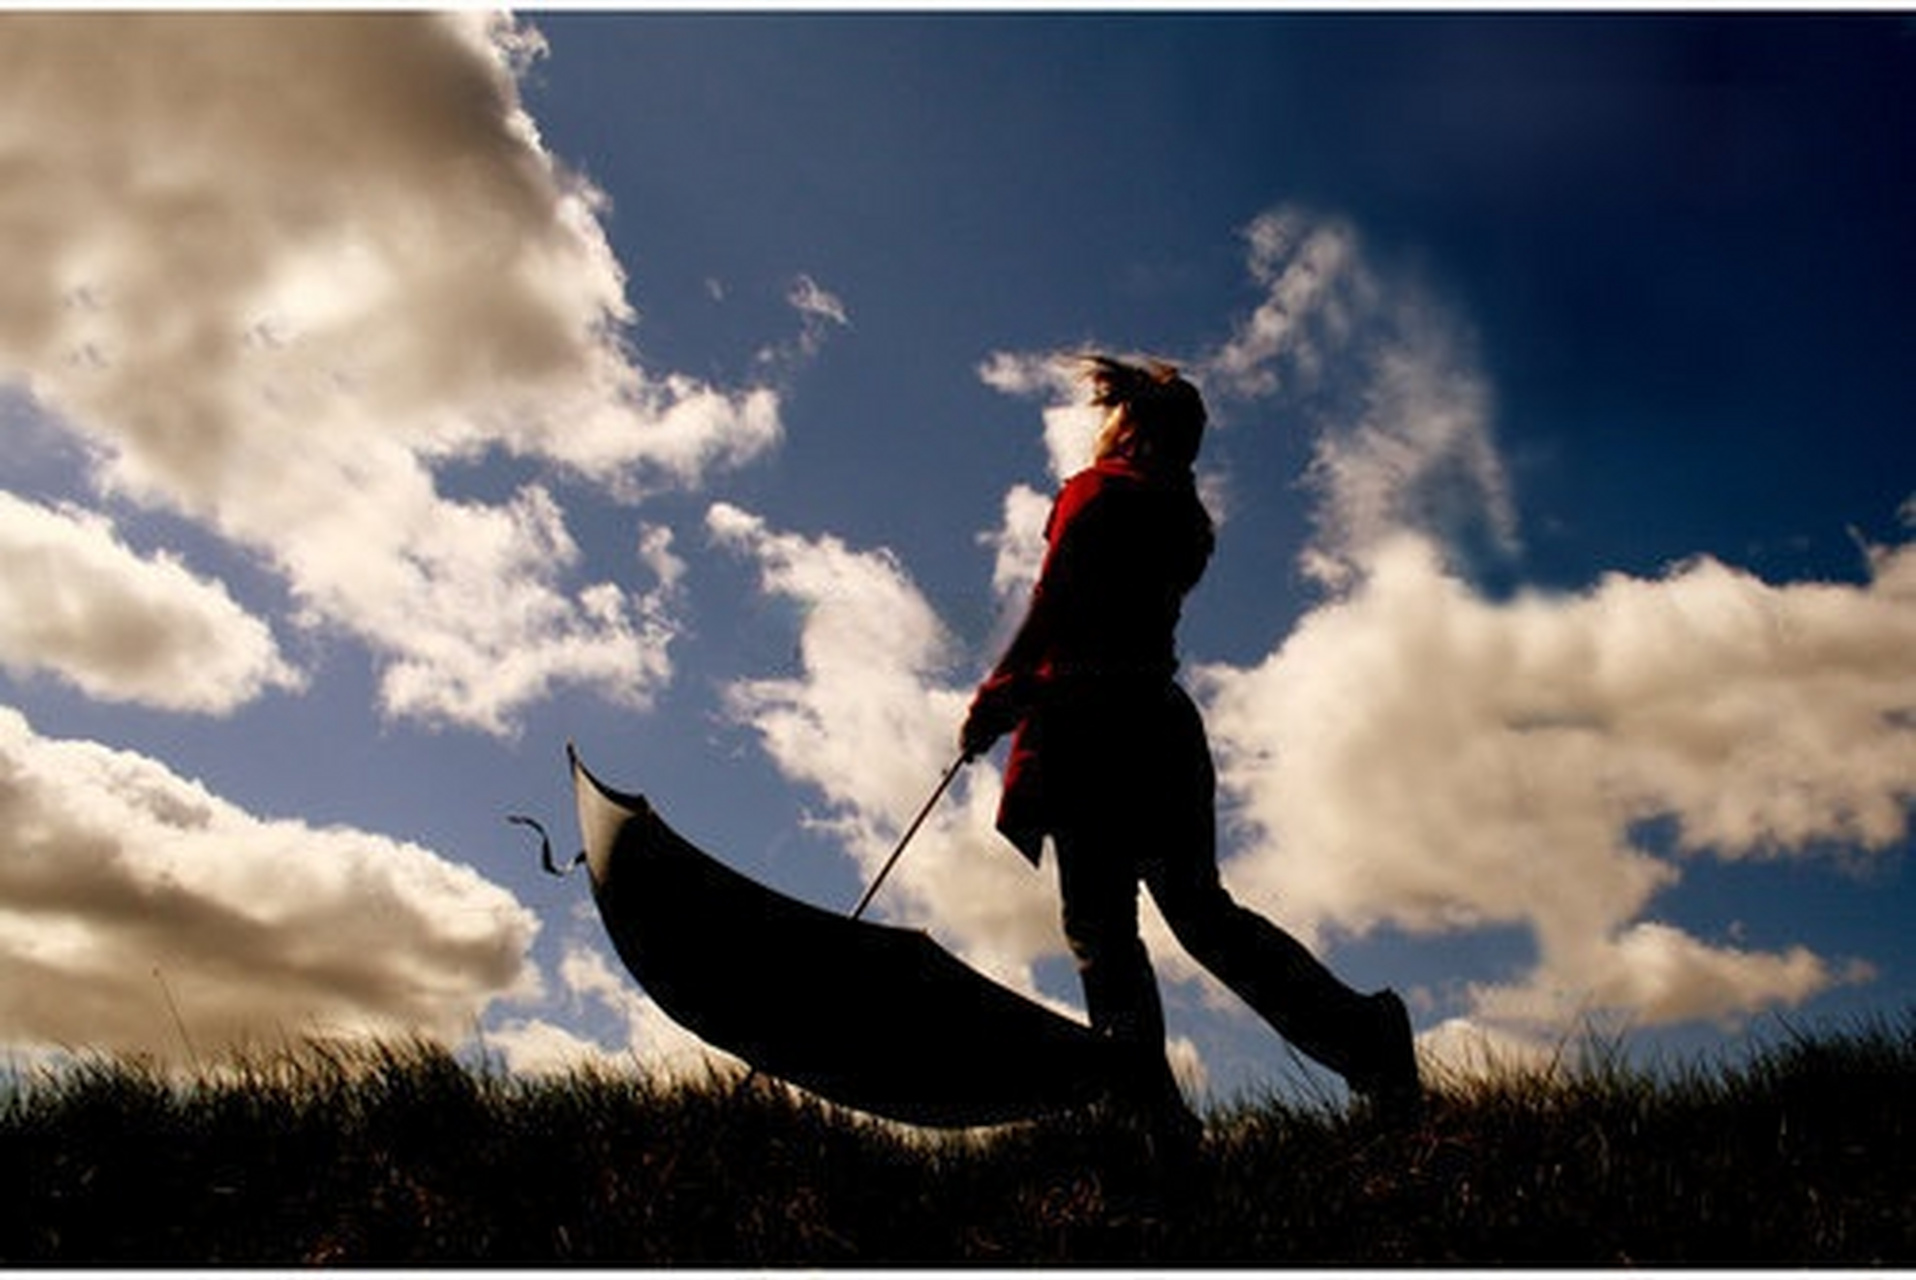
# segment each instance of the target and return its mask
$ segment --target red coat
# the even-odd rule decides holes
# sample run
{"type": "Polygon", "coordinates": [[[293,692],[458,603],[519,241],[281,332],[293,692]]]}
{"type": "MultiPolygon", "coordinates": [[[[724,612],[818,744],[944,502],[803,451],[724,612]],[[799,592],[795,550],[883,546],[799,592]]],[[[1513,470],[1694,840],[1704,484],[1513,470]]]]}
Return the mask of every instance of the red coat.
{"type": "Polygon", "coordinates": [[[1121,460],[1106,460],[1071,477],[1056,499],[1046,527],[1047,552],[1021,628],[983,688],[1011,697],[1023,713],[1013,739],[997,826],[1033,863],[1039,862],[1044,835],[1065,823],[1086,820],[1113,788],[1156,787],[1193,775],[1201,754],[1204,777],[1210,772],[1201,726],[1173,679],[1177,666],[1175,633],[1184,597],[1202,575],[1213,546],[1212,525],[1187,474],[1160,479],[1121,460]]]}

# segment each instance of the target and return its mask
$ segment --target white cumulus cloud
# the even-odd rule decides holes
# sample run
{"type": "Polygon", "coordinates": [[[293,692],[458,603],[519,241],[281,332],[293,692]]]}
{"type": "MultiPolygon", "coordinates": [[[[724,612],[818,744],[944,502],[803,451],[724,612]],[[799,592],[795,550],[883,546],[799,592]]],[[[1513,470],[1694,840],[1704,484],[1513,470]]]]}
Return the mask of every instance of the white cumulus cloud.
{"type": "MultiPolygon", "coordinates": [[[[1360,933],[1387,922],[1418,932],[1516,923],[1532,931],[1541,959],[1522,989],[1480,992],[1483,1013],[1555,1026],[1594,1006],[1653,1023],[1724,1017],[1802,1000],[1851,973],[1798,948],[1774,955],[1702,943],[1653,918],[1656,897],[1681,879],[1682,865],[1637,835],[1651,819],[1673,819],[1681,853],[1696,858],[1807,856],[1819,848],[1886,849],[1906,838],[1908,802],[1916,793],[1916,738],[1903,718],[1916,690],[1916,599],[1883,586],[1771,585],[1704,559],[1653,581],[1614,576],[1584,594],[1488,601],[1447,570],[1431,544],[1410,536],[1379,552],[1360,588],[1312,612],[1277,651],[1255,668],[1207,667],[1202,677],[1226,786],[1252,839],[1231,874],[1254,895],[1276,900],[1307,933],[1360,933]]],[[[1903,550],[1885,568],[1906,571],[1903,550]]]]}
{"type": "Polygon", "coordinates": [[[299,678],[282,656],[268,626],[239,606],[220,583],[196,577],[176,559],[163,555],[145,558],[126,546],[105,519],[70,507],[53,509],[0,492],[0,664],[15,672],[49,672],[101,700],[139,703],[168,710],[225,713],[271,688],[296,686],[299,678]]]}
{"type": "Polygon", "coordinates": [[[8,978],[0,987],[0,1039],[15,1045],[126,1051],[177,1061],[307,1037],[422,1034],[457,1041],[491,1000],[526,993],[537,980],[525,959],[538,922],[508,891],[420,846],[361,831],[255,817],[148,758],[85,741],[42,738],[17,712],[0,707],[0,828],[8,833],[7,857],[0,859],[0,948],[8,978]]]}
{"type": "Polygon", "coordinates": [[[688,483],[761,454],[780,438],[778,395],[765,386],[730,392],[686,375],[643,371],[627,342],[635,315],[601,227],[604,197],[547,153],[518,98],[518,74],[541,51],[535,32],[485,13],[280,13],[0,14],[0,375],[89,442],[99,485],[190,517],[269,558],[313,622],[355,634],[379,657],[388,712],[499,730],[553,683],[579,683],[640,701],[670,672],[655,614],[610,584],[571,582],[572,550],[550,488],[525,483],[502,502],[455,499],[444,490],[447,465],[516,458],[552,464],[623,494],[688,483]]]}

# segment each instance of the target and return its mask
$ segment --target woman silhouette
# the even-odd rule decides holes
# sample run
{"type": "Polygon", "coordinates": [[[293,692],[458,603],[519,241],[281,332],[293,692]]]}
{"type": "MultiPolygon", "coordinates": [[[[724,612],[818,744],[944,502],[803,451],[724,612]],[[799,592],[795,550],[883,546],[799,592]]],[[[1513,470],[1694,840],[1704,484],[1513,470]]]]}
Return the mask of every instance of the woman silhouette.
{"type": "Polygon", "coordinates": [[[1289,933],[1237,903],[1221,885],[1216,859],[1213,762],[1199,712],[1176,680],[1175,632],[1184,597],[1200,579],[1214,546],[1213,525],[1195,489],[1193,470],[1207,416],[1199,391],[1170,365],[1084,357],[1092,404],[1108,409],[1092,465],[1069,479],[1057,496],[1046,529],[1047,552],[1024,618],[1000,661],[978,689],[960,735],[965,755],[978,756],[1015,728],[997,826],[1035,866],[1048,834],[1057,857],[1065,938],[1077,962],[1092,1026],[1123,1047],[1128,1062],[1124,1100],[1156,1126],[1191,1133],[1196,1125],[1168,1068],[1161,1001],[1138,927],[1137,885],[1145,884],[1180,944],[1290,1042],[1396,1118],[1415,1113],[1421,1095],[1408,1015],[1395,992],[1360,994],[1341,982],[1289,933]]]}

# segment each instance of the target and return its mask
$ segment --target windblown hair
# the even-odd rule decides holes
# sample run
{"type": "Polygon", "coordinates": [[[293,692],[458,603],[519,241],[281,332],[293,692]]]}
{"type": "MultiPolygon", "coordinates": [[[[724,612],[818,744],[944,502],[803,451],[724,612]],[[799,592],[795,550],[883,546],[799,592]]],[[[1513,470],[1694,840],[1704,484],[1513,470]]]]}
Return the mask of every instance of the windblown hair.
{"type": "Polygon", "coordinates": [[[1195,464],[1208,415],[1199,392],[1172,364],[1154,359],[1136,363],[1101,354],[1089,354],[1078,358],[1084,376],[1091,386],[1091,404],[1103,407],[1124,406],[1135,428],[1155,459],[1163,465],[1188,469],[1195,464]]]}

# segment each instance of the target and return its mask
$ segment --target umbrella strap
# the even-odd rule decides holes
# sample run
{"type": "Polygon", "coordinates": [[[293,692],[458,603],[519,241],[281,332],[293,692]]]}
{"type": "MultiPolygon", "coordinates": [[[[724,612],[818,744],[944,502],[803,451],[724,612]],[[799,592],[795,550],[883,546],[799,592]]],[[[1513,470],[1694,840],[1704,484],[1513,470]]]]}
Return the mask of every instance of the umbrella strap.
{"type": "Polygon", "coordinates": [[[536,832],[541,840],[541,857],[544,869],[548,874],[563,877],[588,859],[584,851],[577,852],[570,862],[562,867],[555,862],[550,838],[543,824],[530,816],[510,813],[505,820],[509,823],[525,826],[536,832]]]}

